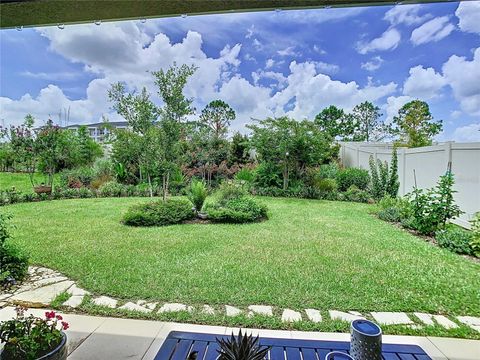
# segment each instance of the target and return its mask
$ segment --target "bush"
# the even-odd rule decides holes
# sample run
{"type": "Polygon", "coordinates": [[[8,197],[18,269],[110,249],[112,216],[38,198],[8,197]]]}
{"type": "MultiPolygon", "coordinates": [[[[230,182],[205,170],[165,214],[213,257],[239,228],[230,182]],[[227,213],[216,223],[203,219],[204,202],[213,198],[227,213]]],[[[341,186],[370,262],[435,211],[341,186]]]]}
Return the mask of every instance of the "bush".
{"type": "Polygon", "coordinates": [[[395,207],[391,207],[383,209],[382,210],[378,212],[378,217],[383,220],[389,222],[400,222],[402,218],[401,213],[399,209],[395,207]]]}
{"type": "Polygon", "coordinates": [[[316,182],[315,187],[318,190],[323,193],[329,193],[336,192],[338,186],[336,180],[332,178],[323,178],[325,179],[320,179],[316,182]]]}
{"type": "Polygon", "coordinates": [[[93,168],[89,166],[83,166],[73,169],[65,170],[60,173],[60,184],[67,187],[72,188],[77,188],[90,186],[92,181],[95,177],[95,173],[93,168]]]}
{"type": "Polygon", "coordinates": [[[248,194],[246,190],[242,184],[238,182],[232,181],[225,181],[222,182],[215,195],[219,204],[223,204],[233,199],[242,198],[248,194]]]}
{"type": "Polygon", "coordinates": [[[132,206],[123,217],[123,223],[132,226],[162,226],[181,223],[186,220],[193,219],[195,216],[191,203],[187,200],[183,199],[168,199],[170,200],[151,202],[132,206]]]}
{"type": "Polygon", "coordinates": [[[243,197],[241,198],[231,199],[222,204],[217,203],[212,205],[206,206],[206,210],[209,220],[220,223],[245,223],[259,221],[267,218],[267,207],[264,205],[259,203],[250,197],[243,197]]]}
{"type": "Polygon", "coordinates": [[[255,174],[254,170],[251,170],[247,168],[242,168],[237,172],[235,176],[235,180],[239,181],[243,181],[250,184],[251,182],[252,184],[255,178],[255,174]]]}
{"type": "Polygon", "coordinates": [[[336,179],[337,175],[339,171],[338,166],[338,164],[334,162],[335,163],[324,164],[320,166],[319,170],[319,174],[318,174],[321,179],[336,179]]]}
{"type": "Polygon", "coordinates": [[[345,198],[346,201],[359,202],[363,203],[367,203],[370,199],[369,193],[367,191],[359,189],[356,185],[351,185],[344,194],[345,198]]]}
{"type": "Polygon", "coordinates": [[[122,184],[112,181],[110,181],[100,186],[99,191],[99,195],[103,197],[117,197],[126,196],[127,193],[126,186],[122,184]]]}
{"type": "Polygon", "coordinates": [[[472,225],[472,236],[470,241],[470,245],[475,256],[480,257],[480,212],[477,212],[474,217],[471,223],[472,225]]]}
{"type": "Polygon", "coordinates": [[[189,200],[191,201],[195,208],[197,212],[200,212],[203,206],[205,200],[208,194],[208,192],[204,182],[203,181],[199,181],[195,179],[192,179],[187,195],[189,200]]]}
{"type": "Polygon", "coordinates": [[[10,279],[13,279],[17,281],[22,281],[28,271],[28,257],[12,245],[7,243],[7,242],[11,237],[9,221],[12,217],[9,215],[0,213],[0,284],[3,284],[10,279]]]}
{"type": "Polygon", "coordinates": [[[260,187],[282,187],[282,172],[278,165],[273,163],[268,162],[264,162],[259,165],[256,169],[255,176],[255,184],[260,187]]]}
{"type": "Polygon", "coordinates": [[[387,195],[388,195],[394,198],[397,197],[399,187],[398,172],[398,157],[396,147],[392,151],[392,159],[390,167],[386,161],[382,163],[378,158],[375,163],[373,156],[370,155],[369,162],[371,177],[371,193],[374,199],[378,200],[387,195]]]}
{"type": "Polygon", "coordinates": [[[347,191],[352,185],[356,186],[359,190],[366,190],[369,184],[370,178],[368,171],[363,169],[353,168],[346,168],[348,169],[343,169],[339,171],[336,178],[338,185],[340,191],[347,191]]]}
{"type": "MultiPolygon", "coordinates": [[[[397,198],[393,198],[386,194],[378,203],[379,208],[380,210],[378,214],[381,219],[380,212],[389,209],[394,208],[397,210],[389,210],[391,215],[395,211],[401,217],[395,222],[400,222],[404,219],[412,218],[412,210],[411,206],[409,202],[406,198],[402,198],[398,197],[397,198]]],[[[388,222],[389,220],[384,219],[388,222]]],[[[383,214],[387,216],[389,215],[383,214]]]]}
{"type": "Polygon", "coordinates": [[[456,227],[448,227],[444,229],[440,230],[435,233],[435,238],[439,246],[447,249],[451,251],[459,254],[463,254],[472,255],[473,251],[470,244],[472,238],[472,234],[465,230],[459,228],[455,226],[456,227]]]}

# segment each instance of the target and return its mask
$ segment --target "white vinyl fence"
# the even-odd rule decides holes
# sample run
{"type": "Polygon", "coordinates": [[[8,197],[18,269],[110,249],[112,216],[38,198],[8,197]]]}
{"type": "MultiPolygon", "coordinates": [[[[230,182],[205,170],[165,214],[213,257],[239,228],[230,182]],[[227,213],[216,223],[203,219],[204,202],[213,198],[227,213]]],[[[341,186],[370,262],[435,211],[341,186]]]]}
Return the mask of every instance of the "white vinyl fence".
{"type": "MultiPolygon", "coordinates": [[[[454,189],[458,192],[454,195],[457,203],[465,213],[453,222],[466,228],[470,227],[469,221],[476,212],[480,211],[480,142],[472,143],[463,143],[448,142],[430,146],[410,149],[398,148],[398,169],[400,184],[399,195],[404,195],[412,191],[415,183],[414,170],[416,177],[416,183],[419,188],[431,188],[437,183],[439,176],[445,173],[450,162],[455,179],[454,189]]],[[[345,167],[357,167],[369,170],[369,157],[372,156],[376,159],[390,163],[393,144],[387,143],[341,142],[340,158],[345,167]]]]}

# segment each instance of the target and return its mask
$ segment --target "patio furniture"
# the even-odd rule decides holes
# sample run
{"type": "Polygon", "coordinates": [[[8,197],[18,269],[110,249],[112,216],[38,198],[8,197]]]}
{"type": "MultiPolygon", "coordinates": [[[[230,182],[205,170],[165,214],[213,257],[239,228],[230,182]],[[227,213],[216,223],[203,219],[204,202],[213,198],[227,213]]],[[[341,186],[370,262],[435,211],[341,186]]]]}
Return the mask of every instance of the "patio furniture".
{"type": "MultiPolygon", "coordinates": [[[[260,338],[260,345],[271,346],[269,358],[272,360],[302,360],[323,360],[330,351],[342,351],[348,354],[350,347],[350,342],[308,340],[277,338],[260,338]]],[[[198,352],[196,359],[213,360],[218,357],[216,338],[226,338],[228,335],[207,334],[171,331],[156,356],[154,360],[186,360],[192,352],[198,352]]],[[[382,355],[384,360],[432,360],[423,350],[420,346],[413,345],[382,344],[382,355]]]]}

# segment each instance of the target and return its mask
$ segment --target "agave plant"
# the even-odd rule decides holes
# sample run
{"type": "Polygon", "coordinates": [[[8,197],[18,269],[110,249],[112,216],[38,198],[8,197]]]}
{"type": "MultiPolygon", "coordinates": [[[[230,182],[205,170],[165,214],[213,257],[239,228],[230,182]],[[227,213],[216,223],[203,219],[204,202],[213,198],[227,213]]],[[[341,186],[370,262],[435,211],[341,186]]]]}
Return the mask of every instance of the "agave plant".
{"type": "Polygon", "coordinates": [[[258,336],[254,338],[252,335],[242,334],[241,329],[237,338],[232,333],[231,337],[225,340],[216,338],[221,350],[217,350],[219,354],[219,360],[261,360],[265,359],[271,347],[261,346],[259,344],[259,340],[258,336]]]}

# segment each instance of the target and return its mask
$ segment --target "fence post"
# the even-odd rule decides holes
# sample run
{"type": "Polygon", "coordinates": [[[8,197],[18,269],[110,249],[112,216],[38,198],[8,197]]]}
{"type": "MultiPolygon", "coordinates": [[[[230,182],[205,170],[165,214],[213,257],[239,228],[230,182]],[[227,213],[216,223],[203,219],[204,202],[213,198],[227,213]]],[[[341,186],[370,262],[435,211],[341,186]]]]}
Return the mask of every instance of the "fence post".
{"type": "Polygon", "coordinates": [[[452,157],[452,142],[449,141],[444,144],[445,154],[446,171],[448,170],[452,170],[452,163],[451,165],[452,157]]]}
{"type": "Polygon", "coordinates": [[[401,148],[400,154],[401,162],[401,194],[402,196],[405,195],[406,191],[406,150],[405,148],[401,148]]]}

